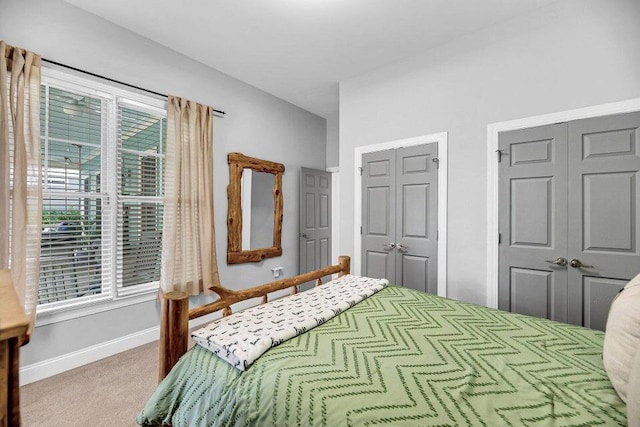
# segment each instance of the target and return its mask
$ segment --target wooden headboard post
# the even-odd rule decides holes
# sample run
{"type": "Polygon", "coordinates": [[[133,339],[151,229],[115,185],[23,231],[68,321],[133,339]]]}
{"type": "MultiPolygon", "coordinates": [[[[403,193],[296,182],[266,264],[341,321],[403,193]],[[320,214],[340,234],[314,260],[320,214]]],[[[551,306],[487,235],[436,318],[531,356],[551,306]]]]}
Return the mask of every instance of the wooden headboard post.
{"type": "Polygon", "coordinates": [[[339,256],[339,265],[341,269],[339,273],[338,272],[338,277],[341,277],[345,275],[350,274],[350,257],[348,256],[339,256]]]}
{"type": "Polygon", "coordinates": [[[159,380],[163,380],[181,356],[187,351],[189,331],[188,321],[193,319],[222,310],[224,316],[231,314],[231,305],[253,298],[261,298],[262,303],[267,303],[267,294],[289,288],[294,289],[299,285],[331,275],[336,273],[340,277],[350,273],[350,257],[340,255],[338,265],[330,266],[288,278],[237,291],[219,286],[213,286],[209,288],[220,296],[216,301],[188,310],[188,295],[183,292],[170,292],[166,294],[161,294],[161,312],[159,362],[159,380]]]}
{"type": "Polygon", "coordinates": [[[159,355],[159,382],[165,377],[181,356],[187,351],[188,343],[188,302],[189,302],[187,293],[175,291],[165,294],[161,291],[161,319],[160,332],[159,355]]]}

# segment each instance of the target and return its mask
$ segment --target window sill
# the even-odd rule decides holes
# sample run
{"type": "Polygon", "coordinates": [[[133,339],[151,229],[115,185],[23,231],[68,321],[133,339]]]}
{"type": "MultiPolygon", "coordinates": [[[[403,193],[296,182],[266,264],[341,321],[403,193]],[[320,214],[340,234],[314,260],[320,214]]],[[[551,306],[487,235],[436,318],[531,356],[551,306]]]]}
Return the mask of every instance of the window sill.
{"type": "Polygon", "coordinates": [[[157,299],[157,288],[141,293],[137,293],[129,296],[121,296],[114,300],[111,296],[99,297],[70,306],[51,309],[38,310],[37,314],[35,328],[56,323],[93,315],[99,313],[150,301],[157,299]]]}

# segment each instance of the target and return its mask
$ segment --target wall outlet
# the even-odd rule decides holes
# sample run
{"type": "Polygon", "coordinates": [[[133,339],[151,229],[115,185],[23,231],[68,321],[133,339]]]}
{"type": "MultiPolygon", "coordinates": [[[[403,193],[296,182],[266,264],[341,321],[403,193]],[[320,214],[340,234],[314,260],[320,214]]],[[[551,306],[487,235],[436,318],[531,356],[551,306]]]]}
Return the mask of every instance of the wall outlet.
{"type": "Polygon", "coordinates": [[[274,267],[271,269],[273,274],[274,279],[275,278],[278,278],[282,276],[283,272],[283,267],[281,266],[277,266],[279,267],[274,267]]]}

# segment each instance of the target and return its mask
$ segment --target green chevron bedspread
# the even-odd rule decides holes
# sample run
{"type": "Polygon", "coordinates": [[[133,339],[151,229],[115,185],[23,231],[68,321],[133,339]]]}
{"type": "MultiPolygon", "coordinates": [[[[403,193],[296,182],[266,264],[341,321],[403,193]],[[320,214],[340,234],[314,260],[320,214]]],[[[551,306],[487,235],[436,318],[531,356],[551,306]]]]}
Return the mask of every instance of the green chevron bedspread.
{"type": "Polygon", "coordinates": [[[565,426],[626,425],[626,408],[610,384],[602,364],[603,333],[597,331],[458,302],[404,288],[390,286],[322,325],[269,350],[245,372],[239,371],[204,348],[196,346],[183,356],[168,376],[159,386],[137,419],[138,424],[154,425],[168,423],[174,426],[358,426],[378,425],[399,426],[565,426]]]}

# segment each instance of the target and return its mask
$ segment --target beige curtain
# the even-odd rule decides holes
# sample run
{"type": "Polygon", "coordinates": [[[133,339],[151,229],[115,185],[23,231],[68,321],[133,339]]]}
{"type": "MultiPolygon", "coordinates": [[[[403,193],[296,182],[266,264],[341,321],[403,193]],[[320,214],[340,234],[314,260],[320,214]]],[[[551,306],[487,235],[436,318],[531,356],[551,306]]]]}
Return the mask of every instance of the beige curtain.
{"type": "Polygon", "coordinates": [[[176,97],[170,96],[167,103],[167,128],[164,211],[161,280],[162,292],[183,291],[189,294],[209,293],[208,287],[219,284],[215,244],[213,205],[213,111],[210,107],[176,97]]]}
{"type": "Polygon", "coordinates": [[[40,254],[42,189],[41,184],[40,133],[40,57],[34,53],[7,45],[4,41],[0,42],[0,268],[10,268],[12,280],[19,298],[31,320],[28,336],[32,331],[35,319],[39,277],[39,258],[40,254]]]}

